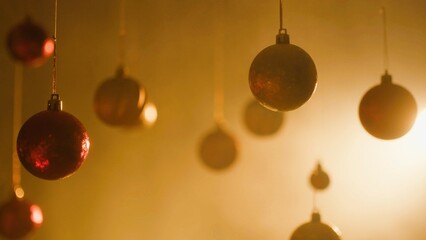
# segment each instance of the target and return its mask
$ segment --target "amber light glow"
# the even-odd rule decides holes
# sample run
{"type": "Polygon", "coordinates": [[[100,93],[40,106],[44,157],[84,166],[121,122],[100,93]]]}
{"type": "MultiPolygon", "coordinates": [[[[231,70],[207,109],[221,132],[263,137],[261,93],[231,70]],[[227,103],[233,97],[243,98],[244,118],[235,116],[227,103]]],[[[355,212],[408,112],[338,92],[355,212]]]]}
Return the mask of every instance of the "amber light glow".
{"type": "Polygon", "coordinates": [[[157,109],[154,103],[149,102],[147,103],[146,103],[144,107],[141,115],[141,119],[143,123],[143,125],[147,127],[150,127],[156,122],[158,115],[157,109]]]}
{"type": "Polygon", "coordinates": [[[30,208],[31,215],[30,217],[33,223],[34,222],[36,224],[42,224],[43,222],[43,215],[40,207],[36,205],[32,204],[30,208]]]}

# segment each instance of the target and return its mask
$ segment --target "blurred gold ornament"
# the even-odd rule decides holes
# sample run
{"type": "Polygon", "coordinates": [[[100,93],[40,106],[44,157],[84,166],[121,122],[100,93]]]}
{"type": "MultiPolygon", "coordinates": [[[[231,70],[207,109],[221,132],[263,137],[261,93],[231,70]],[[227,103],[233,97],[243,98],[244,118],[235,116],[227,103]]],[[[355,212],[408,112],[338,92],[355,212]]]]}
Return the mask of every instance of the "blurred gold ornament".
{"type": "Polygon", "coordinates": [[[230,167],[236,160],[238,151],[237,144],[234,138],[220,126],[218,125],[215,129],[207,134],[202,140],[200,147],[200,156],[203,163],[208,167],[217,170],[222,170],[230,167]]]}

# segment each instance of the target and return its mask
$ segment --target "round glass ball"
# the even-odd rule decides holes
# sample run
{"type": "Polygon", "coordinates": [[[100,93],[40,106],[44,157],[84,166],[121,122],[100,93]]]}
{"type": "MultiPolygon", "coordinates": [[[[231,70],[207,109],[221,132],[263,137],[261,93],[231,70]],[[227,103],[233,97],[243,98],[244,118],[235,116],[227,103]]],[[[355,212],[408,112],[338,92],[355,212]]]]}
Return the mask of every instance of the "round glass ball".
{"type": "Polygon", "coordinates": [[[273,134],[277,132],[281,127],[284,121],[284,113],[280,112],[275,112],[265,108],[256,100],[254,99],[247,104],[244,114],[244,123],[248,130],[256,135],[261,136],[268,136],[273,134]]]}
{"type": "Polygon", "coordinates": [[[123,68],[120,66],[115,77],[108,79],[100,84],[95,93],[94,104],[95,113],[101,121],[109,125],[114,126],[132,127],[141,124],[141,116],[146,100],[146,92],[144,87],[140,86],[138,82],[133,79],[126,76],[123,68]]]}
{"type": "Polygon", "coordinates": [[[90,146],[89,137],[86,130],[81,122],[75,117],[67,112],[61,111],[46,110],[38,113],[29,118],[22,126],[18,135],[17,142],[17,150],[19,158],[24,168],[37,177],[48,180],[54,180],[64,178],[69,176],[76,172],[81,166],[85,160],[88,154],[90,146]]]}
{"type": "Polygon", "coordinates": [[[313,188],[317,190],[322,190],[326,189],[329,185],[330,183],[330,179],[327,173],[323,170],[321,165],[319,163],[316,168],[313,172],[310,177],[310,183],[313,188]]]}
{"type": "Polygon", "coordinates": [[[11,29],[7,37],[7,47],[11,56],[16,60],[23,63],[24,65],[33,67],[37,67],[41,65],[51,56],[54,51],[54,42],[52,38],[48,37],[44,29],[37,25],[28,17],[24,21],[20,23],[11,29]]]}
{"type": "Polygon", "coordinates": [[[417,107],[416,102],[412,94],[402,86],[392,83],[392,77],[386,73],[382,77],[381,84],[373,87],[363,96],[359,106],[359,117],[364,129],[374,137],[385,140],[389,140],[399,138],[406,134],[413,127],[417,113],[417,107]]]}
{"type": "Polygon", "coordinates": [[[262,50],[254,59],[250,67],[249,74],[249,85],[252,93],[259,102],[266,107],[274,111],[290,111],[298,108],[309,100],[316,88],[317,82],[317,73],[315,65],[309,54],[299,47],[289,43],[287,34],[279,34],[276,39],[280,39],[280,35],[284,35],[285,41],[277,41],[277,44],[272,45],[262,50]]]}
{"type": "Polygon", "coordinates": [[[214,130],[208,133],[202,140],[199,151],[202,162],[208,167],[215,170],[221,170],[229,168],[236,160],[238,151],[236,142],[232,136],[228,133],[221,127],[217,126],[214,130]]]}
{"type": "Polygon", "coordinates": [[[328,225],[321,222],[320,215],[319,213],[313,213],[311,221],[300,226],[294,231],[290,239],[291,240],[341,240],[341,233],[336,227],[332,227],[328,225]]]}
{"type": "Polygon", "coordinates": [[[36,229],[40,227],[43,221],[43,214],[40,207],[14,195],[11,199],[0,207],[0,234],[8,239],[22,239],[28,236],[32,232],[36,229]]]}

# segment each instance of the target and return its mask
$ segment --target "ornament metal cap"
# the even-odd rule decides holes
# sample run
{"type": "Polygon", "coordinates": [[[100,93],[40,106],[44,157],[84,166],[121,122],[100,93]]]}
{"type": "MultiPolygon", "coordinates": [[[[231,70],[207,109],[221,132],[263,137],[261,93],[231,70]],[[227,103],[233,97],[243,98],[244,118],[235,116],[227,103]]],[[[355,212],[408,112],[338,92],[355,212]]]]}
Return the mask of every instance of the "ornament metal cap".
{"type": "Polygon", "coordinates": [[[316,223],[322,222],[321,221],[321,217],[319,213],[319,212],[316,211],[312,213],[311,218],[311,222],[316,223]]]}
{"type": "Polygon", "coordinates": [[[381,79],[381,83],[384,84],[391,84],[392,82],[392,76],[388,74],[387,69],[384,74],[385,75],[382,75],[381,79]]]}
{"type": "Polygon", "coordinates": [[[116,72],[116,76],[119,78],[123,78],[128,75],[129,70],[128,69],[128,68],[122,65],[121,65],[117,68],[116,72]]]}
{"type": "Polygon", "coordinates": [[[278,34],[276,36],[276,44],[289,44],[290,42],[289,35],[287,34],[287,30],[285,29],[280,29],[278,34]]]}
{"type": "Polygon", "coordinates": [[[52,99],[48,100],[48,106],[47,110],[52,111],[62,111],[62,107],[63,105],[61,100],[60,99],[59,94],[51,94],[51,98],[52,99]]]}

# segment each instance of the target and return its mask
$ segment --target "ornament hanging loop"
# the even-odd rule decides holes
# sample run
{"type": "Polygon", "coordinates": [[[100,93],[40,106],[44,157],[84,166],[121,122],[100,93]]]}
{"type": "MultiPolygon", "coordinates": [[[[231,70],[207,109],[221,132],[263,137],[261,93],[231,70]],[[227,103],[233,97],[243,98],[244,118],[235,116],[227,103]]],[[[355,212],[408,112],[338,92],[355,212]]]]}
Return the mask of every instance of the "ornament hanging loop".
{"type": "Polygon", "coordinates": [[[279,14],[280,18],[280,27],[277,35],[276,36],[276,43],[279,44],[289,44],[289,36],[287,33],[287,29],[283,28],[283,13],[282,0],[280,0],[280,10],[279,14]]]}
{"type": "Polygon", "coordinates": [[[62,109],[63,105],[61,100],[60,99],[59,94],[51,94],[51,98],[48,102],[48,109],[46,110],[53,111],[62,111],[62,109]]]}

